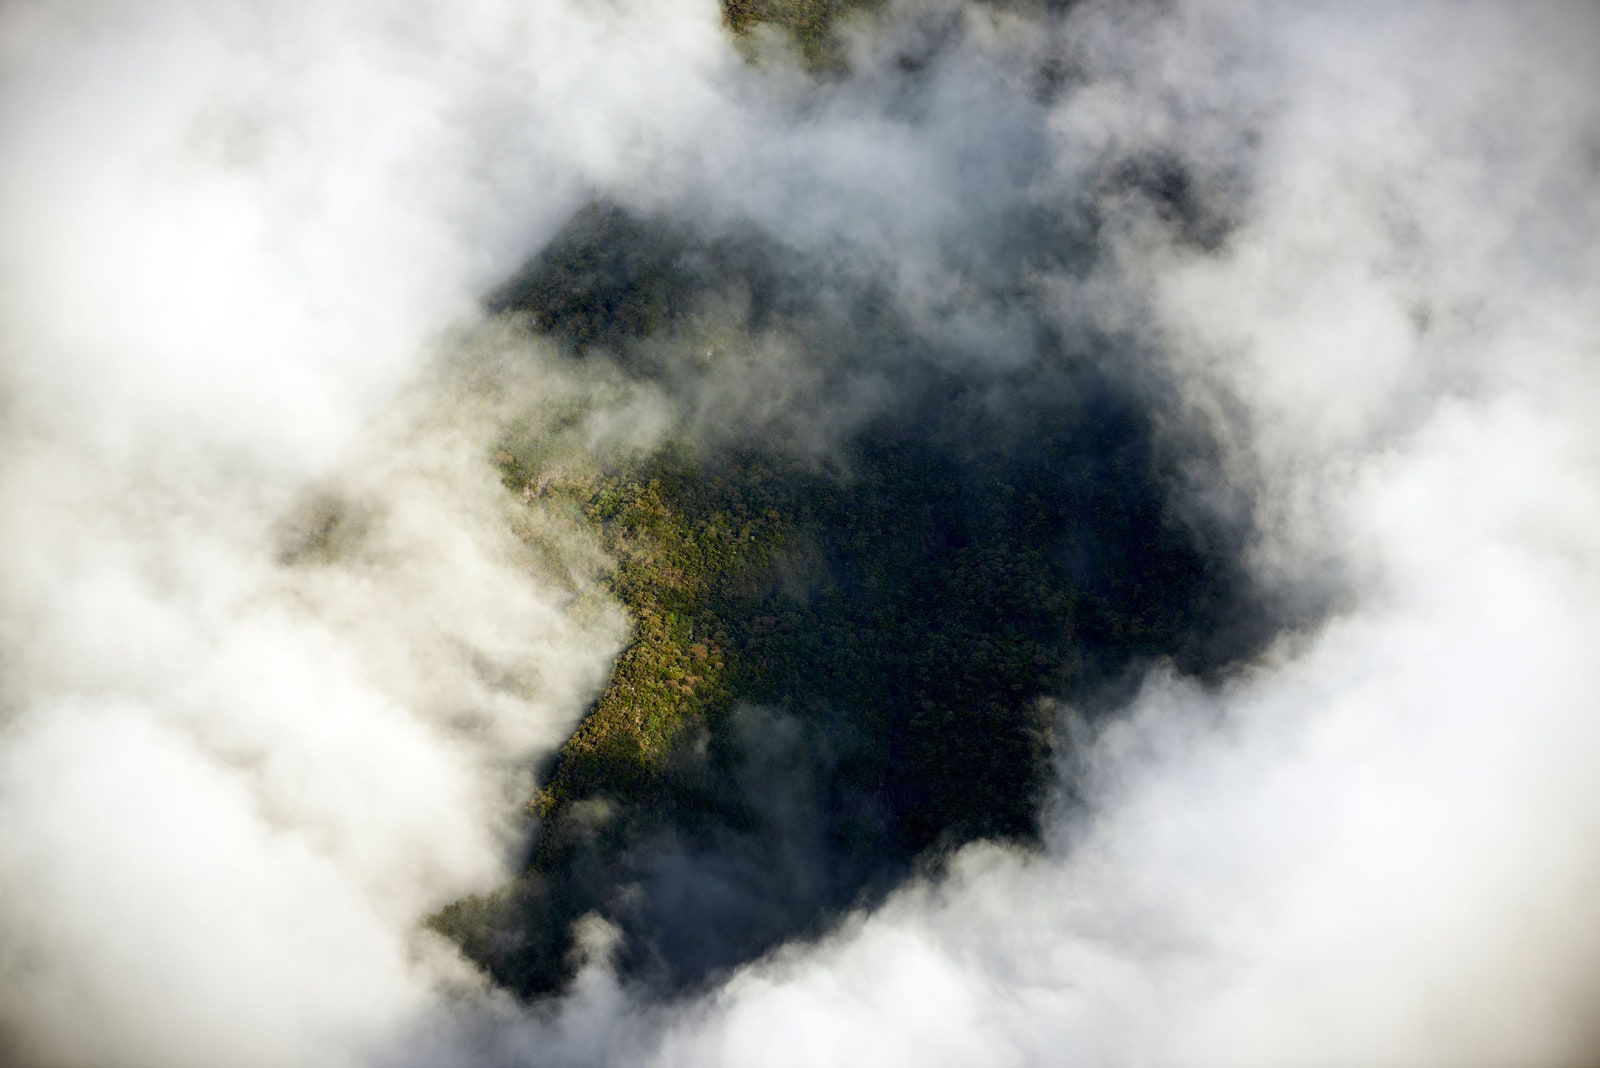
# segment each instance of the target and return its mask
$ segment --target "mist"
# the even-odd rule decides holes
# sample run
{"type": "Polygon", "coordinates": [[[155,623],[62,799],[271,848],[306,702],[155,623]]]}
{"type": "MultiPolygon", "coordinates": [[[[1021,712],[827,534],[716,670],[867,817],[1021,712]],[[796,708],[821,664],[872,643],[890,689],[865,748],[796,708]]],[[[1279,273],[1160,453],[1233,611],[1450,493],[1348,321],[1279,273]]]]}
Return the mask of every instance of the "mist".
{"type": "Polygon", "coordinates": [[[1600,21],[1586,10],[1451,6],[889,4],[841,16],[820,53],[765,25],[736,38],[715,3],[209,4],[10,4],[0,11],[0,502],[0,1052],[24,1064],[1583,1064],[1596,1056],[1600,893],[1600,436],[1593,419],[1600,340],[1600,108],[1592,65],[1600,21]],[[942,823],[899,853],[847,856],[826,842],[828,781],[852,712],[747,701],[730,721],[730,778],[765,830],[697,846],[650,829],[544,932],[516,913],[508,946],[549,943],[555,986],[518,989],[504,960],[447,939],[428,917],[517,880],[543,832],[525,809],[633,637],[603,539],[544,494],[551,479],[676,451],[712,467],[751,450],[844,503],[870,499],[871,445],[927,446],[975,515],[997,470],[1104,502],[1108,518],[1057,528],[1062,569],[1091,594],[1160,622],[1134,643],[1090,627],[1032,704],[1050,738],[1018,819],[942,823]],[[1182,565],[1141,586],[1156,547],[1182,565]],[[634,329],[640,291],[667,326],[634,329]]]}

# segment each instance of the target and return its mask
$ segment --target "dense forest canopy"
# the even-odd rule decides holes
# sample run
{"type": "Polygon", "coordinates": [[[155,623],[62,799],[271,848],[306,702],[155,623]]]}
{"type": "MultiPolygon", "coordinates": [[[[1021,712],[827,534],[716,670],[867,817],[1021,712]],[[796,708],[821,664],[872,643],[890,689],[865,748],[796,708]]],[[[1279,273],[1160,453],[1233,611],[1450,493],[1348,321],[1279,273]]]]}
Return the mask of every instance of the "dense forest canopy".
{"type": "Polygon", "coordinates": [[[627,609],[634,633],[600,698],[546,770],[530,809],[540,822],[526,874],[499,893],[454,904],[433,921],[502,982],[525,995],[553,992],[571,975],[573,922],[596,912],[623,930],[619,966],[633,979],[670,990],[695,985],[890,889],[916,865],[977,837],[1033,842],[1054,775],[1057,703],[1088,711],[1112,707],[1142,670],[1163,659],[1203,679],[1252,652],[1269,632],[1263,595],[1246,579],[1241,557],[1250,533],[1233,518],[1191,509],[1177,446],[1191,468],[1204,443],[1175,424],[1163,384],[1145,373],[1132,338],[1064,337],[1021,286],[999,298],[1028,321],[1028,357],[1004,370],[930,349],[870,280],[832,271],[753,229],[708,235],[599,202],[582,210],[540,255],[488,300],[492,312],[561,347],[569,361],[615,360],[624,375],[690,397],[730,372],[718,338],[782,335],[826,370],[799,412],[766,410],[670,434],[658,449],[622,460],[551,463],[537,441],[508,436],[495,456],[509,493],[596,533],[612,564],[604,585],[627,609]],[[846,405],[864,366],[892,376],[894,402],[857,415],[819,452],[787,431],[806,412],[846,405]]]}

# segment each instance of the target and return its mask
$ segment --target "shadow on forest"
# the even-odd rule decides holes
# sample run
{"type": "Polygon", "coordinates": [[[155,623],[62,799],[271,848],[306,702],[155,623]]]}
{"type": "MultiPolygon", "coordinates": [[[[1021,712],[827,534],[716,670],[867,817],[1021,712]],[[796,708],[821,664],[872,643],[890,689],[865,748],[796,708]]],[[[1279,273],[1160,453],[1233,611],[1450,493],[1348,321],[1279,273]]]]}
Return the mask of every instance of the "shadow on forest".
{"type": "MultiPolygon", "coordinates": [[[[543,818],[524,876],[497,893],[453,904],[433,921],[499,982],[526,997],[557,992],[574,972],[572,923],[596,912],[622,931],[615,964],[624,978],[663,995],[692,990],[783,942],[821,933],[845,911],[872,902],[948,850],[980,837],[1032,844],[1057,773],[1052,744],[1056,700],[1092,716],[1113,710],[1155,661],[1209,681],[1259,650],[1283,621],[1245,571],[1249,502],[1209,512],[1193,506],[1194,473],[1211,463],[1204,438],[1182,430],[1169,392],[1133,340],[1095,337],[1069,343],[1024,294],[1003,297],[1026,323],[1027,360],[926,358],[926,344],[867,283],[827,276],[754,233],[709,239],[605,205],[590,206],[489,305],[560,342],[573,360],[610,352],[632,373],[684,394],[706,386],[718,369],[675,363],[662,339],[692,332],[705,297],[737,288],[744,336],[778,329],[806,339],[823,371],[818,406],[851,383],[850,367],[877,367],[892,398],[848,423],[824,460],[793,447],[776,423],[668,445],[649,457],[589,476],[548,479],[538,489],[582,510],[618,564],[608,584],[635,621],[635,637],[579,731],[543,771],[535,808],[543,818]]],[[[532,461],[508,458],[506,483],[520,489],[532,461]]]]}

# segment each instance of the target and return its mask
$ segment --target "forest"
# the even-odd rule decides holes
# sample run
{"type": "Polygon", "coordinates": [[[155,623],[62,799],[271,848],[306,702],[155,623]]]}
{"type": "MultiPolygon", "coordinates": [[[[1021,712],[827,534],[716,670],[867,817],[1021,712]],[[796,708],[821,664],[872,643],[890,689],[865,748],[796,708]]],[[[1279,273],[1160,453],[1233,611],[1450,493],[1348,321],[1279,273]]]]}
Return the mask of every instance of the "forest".
{"type": "Polygon", "coordinates": [[[528,810],[537,825],[524,875],[497,893],[455,903],[432,920],[501,983],[527,997],[556,993],[574,972],[572,924],[596,913],[624,932],[617,965],[629,979],[666,992],[694,989],[778,943],[813,934],[974,838],[1034,843],[1056,773],[1058,708],[1091,715],[1116,705],[1144,669],[1161,660],[1202,679],[1253,653],[1268,632],[1263,600],[1240,562],[1249,533],[1222,517],[1186,509],[1177,446],[1192,469],[1198,446],[1164,418],[1160,383],[1126,374],[1129,341],[1110,337],[1066,338],[1034,309],[1026,365],[1008,370],[929,358],[926,341],[867,280],[840,276],[752,230],[700,233],[600,202],[584,208],[537,258],[487,300],[492,313],[557,346],[568,361],[614,360],[625,375],[684,396],[708,389],[728,370],[703,308],[736,309],[736,336],[781,333],[829,368],[806,408],[824,410],[853,388],[852,367],[890,368],[894,401],[849,420],[822,452],[801,446],[770,413],[672,433],[655,449],[607,464],[547,466],[537,441],[508,437],[494,455],[508,493],[597,537],[610,562],[604,590],[627,610],[633,636],[583,723],[544,769],[528,810]]]}

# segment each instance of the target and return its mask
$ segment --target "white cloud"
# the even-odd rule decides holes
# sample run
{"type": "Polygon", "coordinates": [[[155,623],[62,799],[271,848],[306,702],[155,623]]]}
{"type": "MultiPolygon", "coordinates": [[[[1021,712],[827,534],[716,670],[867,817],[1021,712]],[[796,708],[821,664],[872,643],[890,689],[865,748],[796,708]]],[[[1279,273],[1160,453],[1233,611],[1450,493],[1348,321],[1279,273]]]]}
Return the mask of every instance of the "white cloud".
{"type": "MultiPolygon", "coordinates": [[[[422,1060],[708,1063],[1579,1063],[1600,1040],[1586,1014],[1600,976],[1600,796],[1589,767],[1600,742],[1600,436],[1593,424],[1600,287],[1593,17],[1478,7],[1259,9],[1199,5],[1152,24],[1083,7],[1060,33],[1098,80],[1050,105],[1051,155],[1019,167],[1029,196],[1064,195],[1096,151],[1177,143],[1199,168],[1240,168],[1239,225],[1219,252],[1176,248],[1146,219],[1121,230],[1115,266],[1064,294],[1101,314],[1149,315],[1269,524],[1259,565],[1297,575],[1335,559],[1349,580],[1343,611],[1214,694],[1158,673],[1123,719],[1082,738],[1083,807],[1059,814],[1041,857],[980,845],[815,946],[789,946],[689,1005],[641,1007],[605,971],[603,930],[589,932],[594,962],[564,1006],[529,1013],[483,992],[417,917],[504,876],[530,760],[561,740],[620,640],[617,619],[573,612],[570,581],[532,568],[484,455],[505,411],[425,374],[485,290],[597,188],[637,202],[757,217],[791,240],[899,264],[895,291],[935,329],[952,294],[936,260],[940,241],[963,236],[1005,161],[976,158],[961,138],[1017,92],[1005,63],[1038,48],[1001,18],[975,36],[922,125],[885,118],[869,81],[840,87],[797,121],[785,86],[756,94],[718,28],[715,5],[188,5],[12,5],[0,12],[3,413],[0,747],[0,1033],[15,1058],[57,1062],[327,1064],[422,1060]],[[284,562],[285,515],[313,525],[319,492],[349,508],[357,546],[329,561],[284,562]]],[[[1006,121],[1033,123],[1043,105],[1012,103],[1006,121]]],[[[1002,128],[975,143],[999,153],[1014,141],[1002,128]]]]}

